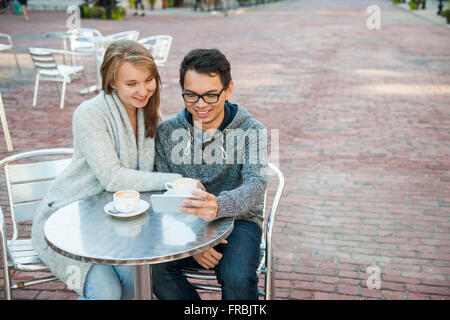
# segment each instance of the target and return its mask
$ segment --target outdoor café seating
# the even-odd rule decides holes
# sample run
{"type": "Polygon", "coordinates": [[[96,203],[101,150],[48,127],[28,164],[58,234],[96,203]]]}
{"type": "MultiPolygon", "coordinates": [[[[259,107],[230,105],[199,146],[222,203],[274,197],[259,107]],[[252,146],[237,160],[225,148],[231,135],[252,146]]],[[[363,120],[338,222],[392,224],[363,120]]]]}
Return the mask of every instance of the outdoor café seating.
{"type": "MultiPolygon", "coordinates": [[[[271,163],[268,163],[269,171],[276,176],[277,184],[276,192],[269,211],[267,211],[267,188],[264,198],[264,216],[263,235],[260,250],[260,260],[257,272],[257,276],[265,275],[264,284],[264,288],[257,293],[262,296],[267,300],[271,300],[275,298],[275,289],[274,280],[272,276],[273,268],[272,235],[273,231],[273,227],[277,212],[279,203],[283,192],[285,183],[284,176],[280,169],[271,163]]],[[[216,284],[209,284],[204,282],[206,281],[217,280],[214,269],[201,269],[187,268],[183,270],[184,274],[187,278],[196,281],[191,283],[196,289],[211,291],[221,291],[221,287],[216,284]]]]}
{"type": "Polygon", "coordinates": [[[19,72],[21,72],[20,66],[18,60],[16,51],[12,41],[11,36],[10,36],[6,34],[0,33],[0,41],[3,37],[3,39],[6,39],[7,43],[0,43],[0,52],[13,52],[14,54],[16,65],[19,72]]]}
{"type": "MultiPolygon", "coordinates": [[[[62,87],[60,103],[60,108],[63,109],[65,97],[66,85],[71,83],[72,80],[79,75],[82,75],[87,82],[83,72],[83,66],[74,66],[57,64],[57,63],[53,54],[56,53],[64,54],[64,51],[44,48],[29,48],[28,51],[31,56],[32,60],[37,71],[36,76],[33,103],[33,107],[36,106],[38,90],[40,81],[62,82],[62,87]]],[[[75,55],[72,51],[70,54],[75,55]]]]}
{"type": "Polygon", "coordinates": [[[29,223],[35,213],[40,201],[44,197],[52,182],[64,169],[70,163],[73,149],[67,148],[58,148],[54,149],[44,149],[21,153],[6,158],[0,161],[0,166],[5,171],[6,187],[10,205],[10,211],[13,228],[13,234],[10,240],[7,236],[5,218],[0,207],[0,237],[6,297],[7,301],[12,299],[12,289],[15,289],[56,280],[56,278],[48,272],[47,276],[25,281],[21,280],[13,282],[11,278],[11,271],[16,270],[27,272],[43,272],[49,270],[37,255],[32,246],[31,239],[22,235],[21,223],[29,223]]]}
{"type": "Polygon", "coordinates": [[[148,37],[141,39],[137,41],[142,44],[149,50],[153,57],[157,66],[160,67],[165,67],[171,47],[173,39],[173,37],[169,35],[158,35],[154,36],[148,37]]]}

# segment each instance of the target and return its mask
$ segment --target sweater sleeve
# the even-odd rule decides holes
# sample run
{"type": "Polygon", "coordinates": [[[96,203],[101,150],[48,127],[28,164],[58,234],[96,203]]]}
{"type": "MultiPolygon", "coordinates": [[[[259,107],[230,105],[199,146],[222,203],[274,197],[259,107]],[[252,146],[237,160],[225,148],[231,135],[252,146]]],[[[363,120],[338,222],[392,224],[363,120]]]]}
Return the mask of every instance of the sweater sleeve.
{"type": "MultiPolygon", "coordinates": [[[[267,185],[267,159],[259,150],[257,156],[258,162],[254,164],[249,163],[251,149],[250,146],[257,142],[256,137],[250,140],[252,141],[246,140],[245,147],[245,158],[240,160],[244,163],[241,166],[241,185],[235,189],[221,192],[216,198],[218,205],[218,212],[216,218],[229,217],[233,217],[251,215],[254,208],[258,207],[263,202],[265,192],[267,185]]],[[[261,125],[257,124],[254,128],[261,129],[265,128],[261,125]]]]}
{"type": "Polygon", "coordinates": [[[264,196],[267,184],[267,177],[261,173],[264,166],[260,165],[243,164],[241,173],[242,175],[242,183],[238,188],[228,191],[221,192],[216,198],[218,205],[218,212],[216,218],[217,219],[225,217],[232,217],[241,216],[249,213],[254,208],[261,204],[264,199],[264,196]]]}
{"type": "Polygon", "coordinates": [[[73,120],[73,127],[74,143],[85,159],[93,173],[105,190],[109,192],[113,192],[125,189],[133,189],[137,191],[142,191],[163,190],[165,182],[170,182],[182,176],[176,174],[141,171],[122,167],[114,145],[113,138],[108,131],[106,117],[99,111],[93,108],[86,106],[80,106],[74,113],[73,120]]]}

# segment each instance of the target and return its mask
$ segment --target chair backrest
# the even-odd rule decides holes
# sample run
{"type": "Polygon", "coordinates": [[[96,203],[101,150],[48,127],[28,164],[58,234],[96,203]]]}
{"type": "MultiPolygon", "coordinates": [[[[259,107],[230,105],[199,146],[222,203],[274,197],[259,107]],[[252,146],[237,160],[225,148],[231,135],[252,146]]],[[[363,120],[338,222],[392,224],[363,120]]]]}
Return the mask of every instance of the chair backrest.
{"type": "Polygon", "coordinates": [[[271,238],[273,230],[274,221],[278,210],[279,202],[281,198],[284,188],[285,182],[284,175],[278,167],[273,164],[269,162],[268,167],[271,173],[275,174],[278,180],[278,183],[273,201],[270,208],[270,211],[267,216],[266,210],[267,202],[267,189],[264,198],[264,218],[265,222],[263,230],[266,240],[266,242],[269,246],[271,243],[271,238]]]}
{"type": "Polygon", "coordinates": [[[60,74],[59,70],[58,70],[56,61],[51,50],[44,48],[27,48],[35,67],[39,71],[44,71],[46,75],[59,76],[60,74]]]}
{"type": "Polygon", "coordinates": [[[137,41],[139,36],[139,31],[132,30],[130,31],[126,31],[105,36],[109,39],[108,40],[116,41],[117,40],[132,40],[137,41]]]}
{"type": "Polygon", "coordinates": [[[271,243],[272,232],[273,230],[273,226],[280,201],[284,188],[284,176],[280,169],[272,163],[267,164],[270,171],[275,174],[278,180],[278,184],[272,204],[270,208],[269,214],[266,219],[267,189],[264,198],[264,220],[267,221],[264,229],[266,237],[266,242],[271,243]]]}
{"type": "Polygon", "coordinates": [[[158,66],[163,66],[167,61],[171,46],[173,39],[173,37],[169,35],[157,35],[159,36],[154,36],[138,40],[142,44],[149,50],[158,66]]]}
{"type": "Polygon", "coordinates": [[[14,232],[12,239],[16,239],[18,234],[17,223],[30,220],[32,219],[40,202],[46,194],[55,178],[67,167],[72,157],[61,159],[61,155],[73,155],[73,149],[67,148],[57,148],[55,149],[45,149],[26,152],[8,157],[0,161],[0,166],[3,167],[11,212],[11,217],[13,222],[14,232]],[[25,164],[20,162],[26,161],[25,164]]]}

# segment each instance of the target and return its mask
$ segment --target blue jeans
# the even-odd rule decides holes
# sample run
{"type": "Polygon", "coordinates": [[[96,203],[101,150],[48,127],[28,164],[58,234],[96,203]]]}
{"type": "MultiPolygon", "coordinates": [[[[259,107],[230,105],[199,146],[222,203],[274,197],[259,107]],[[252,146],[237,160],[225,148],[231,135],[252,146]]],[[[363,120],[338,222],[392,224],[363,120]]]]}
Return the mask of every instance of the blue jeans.
{"type": "Polygon", "coordinates": [[[123,266],[101,265],[96,264],[91,267],[87,275],[84,291],[84,296],[80,296],[77,300],[123,300],[132,299],[134,296],[134,266],[123,266]]]}
{"type": "MultiPolygon", "coordinates": [[[[214,270],[216,274],[218,281],[222,288],[222,300],[258,300],[258,279],[256,272],[258,266],[260,253],[261,231],[259,227],[254,223],[246,221],[235,221],[233,232],[227,237],[228,244],[218,244],[214,249],[224,255],[214,270]]],[[[184,259],[153,265],[152,269],[153,293],[161,300],[200,300],[200,297],[195,289],[181,272],[181,269],[185,267],[194,267],[204,269],[191,257],[184,259]]]]}

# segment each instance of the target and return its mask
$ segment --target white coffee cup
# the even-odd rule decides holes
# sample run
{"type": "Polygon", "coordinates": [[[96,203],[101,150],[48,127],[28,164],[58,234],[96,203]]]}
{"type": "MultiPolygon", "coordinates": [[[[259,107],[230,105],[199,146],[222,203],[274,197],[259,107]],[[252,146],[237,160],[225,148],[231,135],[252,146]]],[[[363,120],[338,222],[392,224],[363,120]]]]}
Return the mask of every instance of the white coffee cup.
{"type": "Polygon", "coordinates": [[[191,195],[193,191],[199,189],[197,188],[198,180],[189,178],[179,178],[171,182],[169,182],[165,184],[165,188],[171,192],[169,193],[180,195],[191,195]]]}
{"type": "Polygon", "coordinates": [[[132,190],[122,190],[115,193],[114,192],[113,198],[114,206],[117,211],[125,213],[129,213],[134,211],[138,209],[139,207],[140,201],[140,197],[139,192],[132,190]]]}

